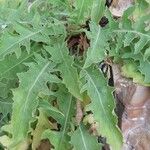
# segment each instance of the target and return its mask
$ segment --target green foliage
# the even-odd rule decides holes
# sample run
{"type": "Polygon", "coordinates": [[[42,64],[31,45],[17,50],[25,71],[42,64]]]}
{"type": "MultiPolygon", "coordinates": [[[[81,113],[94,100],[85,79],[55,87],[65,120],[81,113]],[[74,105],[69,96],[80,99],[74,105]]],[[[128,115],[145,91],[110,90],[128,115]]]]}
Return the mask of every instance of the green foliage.
{"type": "Polygon", "coordinates": [[[51,149],[60,150],[65,150],[76,149],[74,150],[91,149],[98,150],[102,148],[102,144],[98,142],[98,138],[90,133],[91,122],[87,124],[83,121],[89,112],[92,113],[94,122],[98,124],[97,131],[100,136],[105,137],[107,142],[112,150],[120,150],[123,142],[121,133],[117,126],[117,117],[114,112],[115,106],[115,101],[112,94],[113,90],[107,85],[108,81],[100,71],[98,67],[100,62],[104,60],[111,59],[113,63],[119,63],[122,67],[122,75],[133,79],[133,82],[144,85],[149,86],[150,80],[149,62],[150,60],[150,25],[149,10],[149,5],[148,1],[143,1],[128,9],[124,14],[122,18],[115,20],[105,6],[105,0],[37,0],[29,2],[26,0],[0,0],[0,96],[0,125],[1,129],[0,140],[0,144],[11,150],[25,150],[30,147],[34,150],[39,146],[44,139],[48,139],[51,144],[51,149]],[[108,18],[109,22],[104,28],[99,25],[100,20],[104,15],[108,18]],[[81,106],[76,105],[78,100],[81,106]],[[77,116],[80,116],[78,125],[77,116]]]}
{"type": "Polygon", "coordinates": [[[11,123],[12,127],[12,135],[13,133],[12,141],[16,144],[21,141],[25,139],[26,139],[29,128],[30,121],[32,120],[34,110],[36,109],[38,102],[37,97],[39,92],[43,91],[43,90],[47,89],[47,85],[46,84],[48,81],[53,82],[59,82],[55,75],[50,74],[50,72],[52,72],[55,65],[47,60],[42,58],[37,55],[36,58],[36,64],[34,63],[27,64],[29,67],[29,71],[28,71],[25,73],[18,74],[19,79],[20,81],[19,88],[13,90],[13,96],[14,94],[13,100],[14,98],[12,117],[11,123]]]}
{"type": "Polygon", "coordinates": [[[77,16],[76,17],[77,23],[83,23],[81,22],[86,21],[82,19],[88,19],[90,13],[90,9],[92,2],[91,0],[76,0],[75,6],[76,8],[77,14],[76,12],[77,16]],[[86,15],[86,18],[85,17],[86,15]]]}
{"type": "Polygon", "coordinates": [[[32,40],[38,42],[45,42],[47,41],[47,37],[44,36],[46,35],[42,35],[42,32],[44,32],[44,29],[42,28],[37,29],[26,27],[28,26],[24,26],[18,23],[15,23],[14,25],[14,29],[17,33],[16,34],[7,32],[3,35],[1,39],[1,43],[2,43],[0,48],[1,48],[0,58],[2,58],[6,55],[15,52],[17,57],[18,58],[19,58],[21,54],[21,50],[20,48],[21,46],[25,46],[28,53],[30,52],[30,40],[32,40]]]}
{"type": "Polygon", "coordinates": [[[69,91],[71,93],[77,98],[81,100],[82,100],[82,97],[80,93],[79,84],[79,79],[77,71],[77,69],[73,67],[73,58],[67,54],[69,53],[69,52],[64,41],[57,41],[59,42],[55,44],[54,47],[49,47],[51,46],[46,47],[47,51],[51,54],[51,60],[55,62],[56,63],[58,63],[57,69],[61,72],[63,81],[61,81],[65,84],[69,91]]]}
{"type": "Polygon", "coordinates": [[[95,138],[90,135],[87,130],[83,125],[79,125],[78,129],[73,133],[71,140],[71,142],[74,147],[73,149],[76,150],[81,149],[86,150],[91,149],[96,150],[100,149],[99,150],[101,149],[101,147],[98,143],[95,138]]]}
{"type": "MultiPolygon", "coordinates": [[[[134,40],[135,41],[134,44],[134,54],[137,54],[141,52],[144,47],[148,44],[149,44],[150,37],[149,33],[145,30],[146,26],[145,23],[146,21],[150,21],[149,16],[149,15],[142,16],[141,18],[139,17],[135,23],[131,23],[133,22],[129,19],[130,14],[128,14],[130,11],[130,10],[128,11],[124,14],[123,19],[121,26],[122,26],[121,29],[117,30],[116,32],[124,33],[123,34],[125,39],[124,44],[125,47],[130,45],[133,40],[134,40]],[[133,39],[138,39],[136,40],[133,39]],[[129,21],[126,21],[127,20],[129,21]]],[[[133,11],[134,10],[134,6],[133,8],[131,7],[131,11],[133,11]]]]}
{"type": "Polygon", "coordinates": [[[122,75],[126,76],[128,78],[133,78],[133,82],[141,84],[143,84],[144,80],[144,77],[143,76],[139,71],[135,63],[133,62],[129,62],[131,63],[125,63],[121,69],[122,71],[122,75]]]}
{"type": "Polygon", "coordinates": [[[117,119],[114,113],[114,107],[115,109],[114,100],[112,94],[112,90],[111,88],[107,86],[107,83],[105,79],[102,74],[103,73],[100,73],[99,69],[94,67],[88,67],[83,74],[85,77],[87,82],[85,86],[84,84],[84,89],[88,91],[87,92],[89,96],[91,99],[91,103],[87,106],[87,110],[90,111],[90,109],[93,113],[95,119],[99,124],[99,126],[102,126],[102,131],[101,128],[97,130],[102,134],[102,136],[107,137],[107,140],[110,145],[111,145],[112,149],[120,150],[122,145],[122,138],[118,129],[116,126],[117,122],[117,119]],[[116,142],[117,140],[117,144],[116,142]]]}
{"type": "Polygon", "coordinates": [[[80,24],[84,24],[86,20],[87,20],[91,18],[91,20],[97,24],[98,24],[100,20],[104,14],[105,8],[105,0],[76,0],[75,3],[75,10],[73,14],[73,15],[75,19],[74,21],[79,24],[82,23],[80,24]]]}
{"type": "Polygon", "coordinates": [[[64,117],[59,118],[55,119],[60,123],[61,127],[60,132],[53,131],[47,130],[43,133],[42,138],[44,139],[48,138],[53,146],[58,150],[63,150],[70,149],[71,146],[69,142],[67,141],[70,141],[70,137],[69,134],[68,134],[71,129],[71,120],[73,116],[75,113],[74,106],[75,102],[71,94],[69,94],[65,88],[66,87],[60,86],[60,89],[56,94],[58,101],[58,105],[60,110],[64,115],[64,117]]]}
{"type": "Polygon", "coordinates": [[[103,29],[99,26],[94,23],[91,23],[90,26],[90,32],[87,32],[87,35],[90,40],[91,38],[91,45],[88,50],[87,55],[86,62],[85,60],[84,68],[90,67],[89,66],[93,63],[97,63],[102,61],[106,57],[105,53],[106,53],[107,42],[108,38],[108,31],[104,29],[103,29]]]}
{"type": "Polygon", "coordinates": [[[91,18],[92,22],[96,22],[94,23],[99,24],[100,19],[103,17],[105,9],[105,2],[106,4],[105,0],[94,0],[92,6],[91,14],[91,18]]]}
{"type": "Polygon", "coordinates": [[[41,138],[41,137],[43,133],[46,129],[51,128],[50,124],[49,123],[48,119],[42,110],[40,110],[40,112],[38,113],[40,113],[38,117],[38,122],[35,129],[32,134],[33,134],[33,138],[32,147],[33,150],[36,150],[40,144],[41,138]]]}
{"type": "Polygon", "coordinates": [[[142,75],[143,73],[144,77],[144,83],[150,83],[150,74],[149,67],[150,63],[147,59],[147,61],[142,61],[141,59],[140,64],[140,65],[139,69],[142,75]]]}
{"type": "Polygon", "coordinates": [[[0,77],[1,79],[5,78],[11,80],[16,79],[17,77],[17,75],[15,74],[26,71],[27,69],[27,67],[22,63],[33,61],[34,53],[35,51],[36,53],[36,48],[40,49],[39,48],[41,47],[37,46],[36,47],[34,46],[33,45],[32,50],[29,55],[27,52],[23,51],[20,57],[17,59],[15,54],[9,55],[6,56],[5,59],[4,58],[1,62],[0,60],[0,68],[1,72],[0,77]]]}
{"type": "Polygon", "coordinates": [[[5,124],[9,121],[8,117],[9,113],[10,115],[12,111],[12,99],[8,97],[9,98],[2,99],[4,98],[0,98],[0,115],[1,113],[0,118],[0,126],[6,125],[5,124]]]}
{"type": "Polygon", "coordinates": [[[133,62],[134,60],[134,66],[136,66],[137,70],[131,76],[131,71],[129,71],[129,73],[123,74],[127,77],[129,77],[133,78],[133,81],[144,85],[149,85],[150,81],[149,76],[148,66],[150,59],[149,55],[150,37],[150,30],[149,26],[150,20],[149,13],[150,12],[145,10],[149,10],[150,7],[148,3],[144,1],[143,1],[138,4],[129,8],[130,9],[126,10],[118,24],[119,24],[117,28],[116,28],[114,20],[110,19],[110,29],[112,34],[113,32],[113,36],[111,36],[112,39],[116,39],[111,45],[113,44],[113,49],[116,51],[112,52],[111,51],[113,50],[108,50],[111,54],[112,57],[113,55],[116,59],[119,58],[123,60],[125,64],[129,62],[133,62]],[[142,77],[144,74],[144,80],[143,77],[142,77]]]}

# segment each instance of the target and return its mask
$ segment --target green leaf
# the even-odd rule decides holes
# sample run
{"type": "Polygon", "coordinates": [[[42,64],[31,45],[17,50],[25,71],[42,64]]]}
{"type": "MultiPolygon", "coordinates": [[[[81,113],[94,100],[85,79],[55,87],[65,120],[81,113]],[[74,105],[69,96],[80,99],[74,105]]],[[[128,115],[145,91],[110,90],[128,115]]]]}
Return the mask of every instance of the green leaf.
{"type": "Polygon", "coordinates": [[[129,46],[132,41],[134,40],[135,36],[135,34],[133,33],[127,33],[125,36],[124,43],[124,47],[129,46]]]}
{"type": "Polygon", "coordinates": [[[18,87],[18,80],[15,79],[15,80],[2,79],[0,82],[0,127],[6,124],[10,121],[10,117],[9,116],[11,115],[12,111],[12,104],[13,102],[12,97],[12,93],[11,89],[14,88],[18,87]]]}
{"type": "Polygon", "coordinates": [[[96,68],[92,66],[92,67],[86,69],[83,73],[85,76],[87,82],[86,85],[86,89],[89,96],[91,100],[91,102],[88,106],[87,110],[91,110],[93,113],[94,118],[96,122],[98,122],[100,126],[99,131],[102,135],[103,136],[107,138],[107,142],[113,150],[120,150],[122,146],[122,136],[120,131],[118,127],[117,126],[117,118],[114,112],[115,105],[115,101],[112,95],[112,89],[107,85],[107,81],[106,80],[103,76],[101,72],[96,68]]]}
{"type": "Polygon", "coordinates": [[[12,100],[13,99],[9,98],[4,99],[0,98],[0,114],[1,112],[4,116],[7,115],[10,111],[11,113],[12,100]]]}
{"type": "Polygon", "coordinates": [[[14,22],[19,21],[25,17],[23,16],[28,14],[27,11],[27,3],[25,1],[27,0],[21,0],[23,1],[17,0],[4,0],[6,1],[0,0],[3,1],[0,8],[0,13],[1,15],[0,22],[2,22],[2,24],[7,25],[8,25],[8,26],[14,22]]]}
{"type": "Polygon", "coordinates": [[[98,24],[100,20],[104,14],[105,8],[106,8],[105,5],[105,0],[76,0],[75,3],[75,11],[72,12],[73,16],[75,16],[75,23],[80,24],[85,24],[85,22],[91,18],[92,22],[96,23],[98,26],[98,24]]]}
{"type": "Polygon", "coordinates": [[[11,80],[16,78],[18,76],[15,74],[23,72],[27,70],[27,67],[22,63],[33,61],[33,57],[36,51],[37,52],[41,50],[41,47],[40,47],[36,45],[37,46],[32,46],[32,50],[29,55],[26,51],[22,51],[22,52],[21,56],[17,59],[15,54],[13,53],[12,55],[8,55],[1,61],[0,62],[0,78],[4,78],[11,79],[11,80]]]}
{"type": "Polygon", "coordinates": [[[145,50],[144,55],[144,60],[148,59],[150,55],[150,47],[149,47],[145,50]]]}
{"type": "Polygon", "coordinates": [[[66,46],[65,41],[64,43],[60,42],[62,43],[56,43],[53,47],[49,46],[45,47],[45,48],[51,55],[51,60],[56,63],[58,64],[57,67],[57,68],[61,73],[61,74],[63,81],[62,81],[68,89],[71,94],[77,98],[81,100],[82,100],[82,97],[80,93],[79,84],[79,79],[77,70],[73,65],[73,56],[72,58],[69,54],[68,48],[66,46]]]}
{"type": "Polygon", "coordinates": [[[0,126],[1,128],[1,124],[3,120],[8,116],[6,115],[12,112],[12,102],[13,102],[11,97],[8,97],[4,99],[2,98],[0,98],[0,115],[1,113],[0,118],[0,126]]]}
{"type": "Polygon", "coordinates": [[[61,117],[64,118],[64,114],[55,107],[48,103],[47,101],[43,100],[41,101],[39,101],[39,107],[41,111],[42,109],[42,111],[47,113],[47,115],[48,113],[50,117],[52,115],[53,118],[53,115],[51,114],[55,113],[61,117]]]}
{"type": "Polygon", "coordinates": [[[96,23],[98,25],[101,18],[103,17],[104,13],[106,7],[105,6],[106,1],[104,0],[93,0],[92,8],[91,13],[91,21],[96,23]]]}
{"type": "Polygon", "coordinates": [[[21,72],[26,71],[26,69],[25,65],[22,64],[22,62],[26,60],[26,57],[29,58],[30,57],[26,55],[26,56],[25,58],[25,55],[22,55],[18,60],[14,54],[13,54],[11,55],[6,56],[4,60],[0,61],[0,72],[1,70],[0,74],[0,78],[4,78],[11,79],[11,80],[16,78],[17,77],[16,74],[21,72]]]}
{"type": "Polygon", "coordinates": [[[75,106],[75,101],[73,97],[63,85],[59,85],[59,89],[55,94],[56,98],[57,96],[57,101],[59,108],[59,109],[63,114],[64,116],[60,122],[62,125],[62,130],[64,130],[64,133],[68,127],[69,123],[74,115],[75,115],[75,111],[74,104],[75,106]]]}
{"type": "Polygon", "coordinates": [[[14,88],[16,88],[18,84],[17,85],[18,80],[12,80],[4,79],[0,81],[0,127],[5,124],[9,122],[10,121],[10,117],[9,116],[11,115],[12,109],[12,104],[13,102],[12,97],[12,93],[11,89],[14,88]]]}
{"type": "Polygon", "coordinates": [[[74,150],[101,150],[101,145],[99,144],[98,143],[97,139],[95,139],[97,138],[89,134],[87,128],[86,130],[85,126],[81,125],[79,125],[78,129],[75,131],[71,137],[71,143],[74,147],[74,150]]]}
{"type": "Polygon", "coordinates": [[[28,53],[30,52],[30,41],[32,40],[38,42],[47,42],[48,40],[48,39],[45,35],[45,33],[43,36],[42,32],[44,32],[44,28],[34,29],[35,28],[30,28],[21,24],[17,23],[14,24],[14,29],[17,33],[17,34],[6,32],[3,35],[1,39],[0,52],[0,57],[1,59],[4,58],[5,55],[10,54],[14,52],[16,53],[17,58],[19,58],[21,54],[21,46],[25,46],[28,53]]]}
{"type": "Polygon", "coordinates": [[[38,117],[38,122],[35,129],[32,134],[33,134],[32,149],[32,150],[36,150],[40,144],[41,139],[42,135],[43,132],[50,127],[50,125],[48,119],[44,113],[43,114],[42,110],[39,110],[39,114],[40,113],[38,117]]]}
{"type": "MultiPolygon", "coordinates": [[[[144,47],[147,43],[148,41],[148,39],[144,37],[141,37],[139,41],[136,43],[134,47],[135,49],[134,53],[136,54],[140,52],[144,47]]],[[[150,41],[150,38],[149,39],[150,41]]]]}
{"type": "Polygon", "coordinates": [[[140,63],[139,69],[142,75],[143,73],[144,77],[144,83],[146,83],[150,84],[150,71],[149,66],[150,68],[150,62],[149,61],[145,61],[141,60],[140,63]]]}
{"type": "Polygon", "coordinates": [[[48,130],[44,131],[44,132],[42,136],[42,139],[50,139],[48,140],[52,142],[51,143],[55,148],[53,149],[58,150],[66,150],[71,149],[71,148],[68,142],[67,140],[67,143],[65,143],[66,141],[64,143],[64,140],[62,145],[61,146],[63,147],[60,147],[60,139],[62,134],[60,133],[62,132],[50,131],[52,130],[48,130]],[[69,145],[69,147],[67,146],[69,145]]]}
{"type": "Polygon", "coordinates": [[[33,113],[36,109],[38,102],[38,100],[36,99],[38,95],[38,93],[48,88],[46,84],[47,84],[48,81],[53,82],[53,78],[56,78],[55,75],[50,74],[55,66],[54,64],[44,59],[38,55],[36,57],[36,63],[25,64],[31,69],[25,73],[18,74],[20,83],[19,88],[13,90],[13,96],[14,94],[13,101],[14,99],[13,107],[12,118],[11,122],[12,128],[12,139],[13,145],[18,144],[18,143],[23,141],[26,140],[28,131],[29,129],[29,124],[32,119],[32,117],[34,117],[33,113]]]}
{"type": "Polygon", "coordinates": [[[16,88],[18,84],[17,85],[18,80],[10,80],[4,79],[0,81],[0,97],[4,99],[8,97],[11,97],[11,92],[12,94],[11,90],[12,88],[16,88]]]}
{"type": "Polygon", "coordinates": [[[54,146],[56,150],[63,150],[70,149],[70,145],[69,140],[70,142],[70,136],[67,134],[70,132],[71,124],[71,120],[72,118],[75,114],[74,105],[75,107],[75,102],[71,94],[69,94],[67,90],[64,86],[60,85],[59,84],[59,89],[56,93],[55,96],[57,97],[57,101],[59,109],[64,115],[64,117],[58,118],[54,118],[60,123],[61,127],[59,132],[56,132],[48,130],[43,133],[43,138],[48,138],[53,146],[54,146]]]}
{"type": "Polygon", "coordinates": [[[113,48],[109,50],[109,54],[113,54],[110,56],[113,56],[120,61],[126,62],[126,59],[129,63],[129,61],[134,59],[137,66],[138,67],[139,65],[139,69],[135,72],[131,71],[126,71],[129,70],[125,68],[126,72],[125,76],[127,77],[132,76],[134,82],[144,85],[149,85],[149,80],[148,65],[147,63],[149,58],[149,54],[150,36],[150,32],[149,25],[150,21],[149,12],[145,13],[142,12],[144,11],[140,8],[144,8],[146,9],[150,6],[146,5],[145,1],[139,2],[139,4],[129,8],[130,9],[126,10],[123,16],[119,22],[118,21],[119,25],[118,30],[117,28],[113,28],[113,26],[110,26],[112,34],[112,45],[115,45],[116,49],[119,50],[117,54],[113,53],[112,52],[113,48]],[[124,41],[124,46],[120,46],[121,40],[124,41]],[[113,39],[117,39],[115,40],[113,42],[113,39]],[[142,13],[140,15],[139,11],[140,12],[142,13]],[[138,15],[138,16],[135,15],[139,14],[138,15]]]}
{"type": "Polygon", "coordinates": [[[150,8],[150,1],[149,0],[145,0],[141,1],[142,0],[137,0],[136,3],[136,8],[133,14],[133,15],[136,21],[139,17],[142,17],[146,15],[144,14],[150,13],[148,11],[150,8]]]}
{"type": "Polygon", "coordinates": [[[79,23],[84,23],[88,18],[89,17],[92,4],[92,0],[77,0],[75,1],[76,13],[77,13],[76,16],[77,14],[76,19],[76,23],[81,24],[79,23]]]}
{"type": "Polygon", "coordinates": [[[144,77],[140,72],[138,69],[138,65],[134,62],[130,61],[127,61],[122,67],[121,69],[122,75],[128,78],[132,78],[134,83],[138,83],[139,84],[147,86],[146,85],[145,83],[144,85],[144,77]]]}
{"type": "MultiPolygon", "coordinates": [[[[113,32],[116,34],[122,34],[124,37],[124,47],[132,45],[134,45],[134,53],[137,54],[141,52],[144,48],[145,46],[149,44],[150,40],[150,33],[149,31],[145,31],[146,25],[150,20],[149,17],[149,13],[147,16],[147,14],[142,17],[140,17],[136,20],[135,24],[131,19],[128,18],[134,14],[132,14],[135,9],[135,7],[131,7],[125,12],[121,22],[120,23],[120,29],[115,29],[113,32]]],[[[118,37],[119,39],[119,36],[118,37]]]]}
{"type": "Polygon", "coordinates": [[[94,23],[91,23],[90,26],[90,32],[87,32],[88,36],[88,37],[90,40],[90,47],[88,49],[87,53],[87,57],[85,61],[84,68],[86,68],[90,66],[94,63],[97,63],[102,61],[103,59],[104,61],[105,55],[105,50],[107,49],[105,49],[108,44],[107,45],[108,36],[107,38],[108,34],[108,31],[104,29],[103,29],[99,26],[94,23]]]}

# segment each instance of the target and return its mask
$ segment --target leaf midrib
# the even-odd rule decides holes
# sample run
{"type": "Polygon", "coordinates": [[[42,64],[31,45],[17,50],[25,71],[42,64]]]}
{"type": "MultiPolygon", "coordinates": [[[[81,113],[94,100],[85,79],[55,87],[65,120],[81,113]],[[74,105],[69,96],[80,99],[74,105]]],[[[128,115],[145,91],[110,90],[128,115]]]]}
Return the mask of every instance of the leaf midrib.
{"type": "Polygon", "coordinates": [[[42,29],[38,31],[28,35],[24,37],[19,40],[18,40],[12,44],[8,47],[6,47],[8,48],[4,50],[4,51],[0,53],[0,56],[7,51],[17,44],[18,44],[26,39],[27,39],[41,32],[42,31],[44,30],[42,29]]]}
{"type": "Polygon", "coordinates": [[[30,99],[29,98],[32,91],[37,82],[40,82],[38,81],[41,76],[45,70],[46,70],[49,65],[49,62],[45,64],[45,65],[39,73],[37,77],[35,79],[32,85],[28,91],[28,92],[27,96],[25,100],[23,112],[25,112],[27,108],[27,105],[30,99]]]}
{"type": "Polygon", "coordinates": [[[127,33],[125,32],[133,33],[137,34],[141,36],[144,36],[150,39],[150,35],[146,34],[143,33],[135,30],[131,30],[122,29],[118,30],[116,30],[112,31],[114,32],[127,33]]]}
{"type": "Polygon", "coordinates": [[[101,95],[99,93],[98,89],[97,89],[95,84],[93,80],[89,74],[88,75],[88,71],[87,74],[89,78],[91,81],[91,82],[93,85],[96,91],[96,94],[97,92],[99,99],[98,97],[99,101],[101,107],[102,105],[102,109],[103,111],[105,116],[106,116],[108,122],[110,120],[107,118],[107,114],[105,110],[105,108],[101,99],[101,95]]]}
{"type": "Polygon", "coordinates": [[[70,110],[72,101],[72,95],[70,95],[70,99],[68,108],[67,113],[65,119],[64,127],[62,133],[59,144],[58,149],[59,150],[59,149],[62,150],[60,149],[61,147],[61,146],[64,136],[65,133],[68,120],[70,110]]]}
{"type": "Polygon", "coordinates": [[[81,136],[84,147],[85,150],[89,150],[88,149],[86,145],[86,144],[82,130],[79,124],[79,129],[81,136]]]}
{"type": "MultiPolygon", "coordinates": [[[[74,75],[72,75],[72,73],[69,68],[67,62],[64,57],[64,55],[61,50],[62,49],[59,49],[60,51],[61,56],[64,64],[65,64],[67,70],[70,75],[68,75],[72,78],[72,82],[76,83],[74,84],[77,86],[76,82],[73,81],[77,81],[76,80],[74,77],[74,75]]],[[[72,64],[70,66],[72,67],[74,66],[71,66],[72,64]]],[[[68,89],[71,90],[73,89],[68,89]]],[[[74,96],[76,96],[75,94],[74,96]]],[[[64,47],[64,46],[63,45],[63,47],[64,47]]],[[[70,85],[71,85],[71,84],[70,83],[70,85]]]]}
{"type": "MultiPolygon", "coordinates": [[[[8,72],[14,68],[19,65],[23,62],[35,54],[33,53],[29,54],[31,55],[27,55],[27,57],[26,57],[20,61],[16,64],[12,66],[2,73],[1,72],[1,76],[4,76],[2,75],[8,72]]],[[[38,51],[37,50],[37,52],[38,52],[38,51]]]]}
{"type": "Polygon", "coordinates": [[[81,13],[84,5],[84,1],[86,0],[82,0],[82,2],[81,9],[80,9],[77,21],[78,23],[80,16],[81,18],[81,13]]]}

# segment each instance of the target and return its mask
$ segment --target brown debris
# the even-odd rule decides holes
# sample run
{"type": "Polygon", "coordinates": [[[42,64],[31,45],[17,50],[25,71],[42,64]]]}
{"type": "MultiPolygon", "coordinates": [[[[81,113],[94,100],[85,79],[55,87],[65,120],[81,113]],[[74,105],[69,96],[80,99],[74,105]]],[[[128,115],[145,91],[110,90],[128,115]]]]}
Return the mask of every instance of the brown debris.
{"type": "Polygon", "coordinates": [[[76,117],[75,117],[77,125],[79,125],[82,120],[83,116],[82,106],[81,105],[81,101],[77,100],[76,105],[76,117]]]}
{"type": "Polygon", "coordinates": [[[38,146],[37,150],[50,150],[52,146],[51,145],[49,141],[50,140],[42,140],[39,147],[38,146]]]}
{"type": "Polygon", "coordinates": [[[86,33],[82,33],[80,34],[71,36],[67,41],[68,47],[70,49],[71,53],[77,55],[81,55],[82,56],[84,52],[85,51],[86,51],[89,46],[89,42],[85,34],[86,33]]]}
{"type": "Polygon", "coordinates": [[[123,12],[133,4],[134,0],[113,0],[112,4],[110,8],[111,13],[115,16],[117,17],[121,17],[123,14],[123,12]]]}

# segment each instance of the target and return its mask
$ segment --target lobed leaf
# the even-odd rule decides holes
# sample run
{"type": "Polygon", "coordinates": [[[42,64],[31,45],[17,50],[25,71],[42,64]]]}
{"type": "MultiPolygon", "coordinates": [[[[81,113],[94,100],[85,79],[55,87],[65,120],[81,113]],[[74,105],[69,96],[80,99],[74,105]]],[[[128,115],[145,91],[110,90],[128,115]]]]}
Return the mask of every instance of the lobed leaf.
{"type": "Polygon", "coordinates": [[[85,61],[84,68],[86,68],[90,66],[94,63],[97,63],[102,61],[106,57],[105,55],[105,51],[108,44],[107,45],[108,35],[108,31],[104,29],[103,29],[99,26],[94,23],[91,23],[90,26],[90,32],[88,33],[88,37],[90,40],[90,47],[88,49],[87,53],[87,57],[85,61]]]}
{"type": "Polygon", "coordinates": [[[104,0],[93,0],[92,8],[91,13],[91,21],[97,23],[95,24],[99,24],[101,18],[103,17],[105,9],[106,9],[105,5],[106,1],[104,0]]]}
{"type": "Polygon", "coordinates": [[[0,62],[0,68],[1,72],[0,73],[0,77],[1,79],[6,78],[10,80],[12,80],[16,78],[17,77],[17,73],[25,72],[27,69],[27,68],[24,64],[25,62],[29,62],[33,61],[33,59],[35,52],[37,52],[41,50],[41,48],[37,45],[33,46],[32,46],[30,54],[29,54],[25,51],[23,49],[21,56],[17,59],[15,54],[14,53],[10,55],[8,55],[1,61],[0,62]]]}
{"type": "Polygon", "coordinates": [[[120,29],[112,31],[115,33],[120,34],[120,33],[123,34],[124,38],[124,47],[129,46],[133,44],[134,44],[134,53],[136,54],[140,53],[147,44],[149,44],[150,40],[150,33],[149,31],[145,31],[146,25],[150,20],[149,17],[149,13],[147,16],[147,14],[141,17],[137,18],[136,22],[134,23],[130,18],[133,14],[133,13],[136,9],[135,5],[134,7],[129,8],[124,14],[121,22],[120,23],[120,29]]]}
{"type": "Polygon", "coordinates": [[[2,126],[4,122],[3,121],[6,117],[7,119],[7,115],[10,114],[11,114],[12,110],[12,102],[13,102],[11,97],[8,97],[4,99],[2,98],[0,98],[0,115],[1,113],[0,118],[0,128],[2,126]]]}
{"type": "Polygon", "coordinates": [[[72,134],[71,138],[71,142],[74,147],[73,150],[92,150],[90,149],[95,150],[101,150],[101,145],[99,144],[98,143],[96,139],[97,138],[89,134],[87,128],[86,130],[85,126],[81,125],[79,125],[78,129],[72,134]]]}
{"type": "Polygon", "coordinates": [[[59,132],[58,132],[47,130],[44,132],[42,138],[44,139],[48,138],[51,143],[54,147],[54,149],[59,150],[63,150],[70,149],[71,146],[69,142],[70,140],[69,133],[71,124],[71,120],[74,115],[75,115],[74,112],[75,112],[74,109],[75,102],[71,94],[70,95],[64,87],[65,86],[60,86],[60,89],[56,92],[57,100],[59,108],[64,115],[64,117],[59,118],[55,119],[60,123],[61,127],[59,132]]]}
{"type": "Polygon", "coordinates": [[[49,139],[49,142],[50,140],[52,144],[55,148],[53,149],[60,150],[65,150],[70,149],[70,146],[67,140],[67,144],[65,140],[65,143],[64,140],[62,146],[61,144],[61,149],[60,147],[60,143],[59,145],[61,136],[62,133],[60,132],[48,130],[45,130],[42,136],[42,139],[49,139]]]}
{"type": "Polygon", "coordinates": [[[32,150],[36,150],[39,146],[40,145],[41,137],[44,131],[49,128],[51,127],[47,117],[43,111],[41,110],[39,110],[38,122],[35,129],[32,134],[33,136],[32,146],[32,150]]]}
{"type": "Polygon", "coordinates": [[[89,17],[90,12],[92,4],[92,1],[90,0],[76,0],[75,4],[76,10],[76,16],[77,14],[75,21],[76,19],[76,23],[81,24],[79,23],[84,23],[89,17]]]}
{"type": "Polygon", "coordinates": [[[68,89],[71,94],[77,98],[81,100],[82,100],[82,95],[80,94],[79,83],[79,79],[77,70],[73,65],[73,59],[69,54],[68,48],[66,46],[65,42],[63,43],[57,43],[52,47],[53,46],[48,46],[44,48],[51,54],[51,60],[56,63],[58,64],[57,67],[57,69],[61,72],[62,80],[64,81],[62,81],[68,89]]]}
{"type": "Polygon", "coordinates": [[[102,136],[106,137],[107,138],[107,142],[113,150],[120,150],[122,146],[122,138],[121,133],[118,127],[117,126],[117,118],[114,112],[115,104],[114,99],[112,95],[112,89],[109,87],[108,86],[106,80],[103,76],[98,69],[92,66],[84,70],[83,75],[84,73],[87,82],[85,86],[88,94],[91,100],[91,103],[88,105],[87,110],[92,111],[95,121],[99,123],[100,127],[98,130],[102,136]]]}
{"type": "Polygon", "coordinates": [[[29,126],[30,122],[34,116],[33,113],[36,109],[38,102],[37,97],[39,92],[48,88],[46,84],[47,84],[48,81],[52,82],[56,82],[56,76],[49,73],[52,72],[54,67],[55,67],[54,63],[52,63],[43,58],[38,55],[36,57],[36,63],[25,64],[31,69],[25,73],[18,74],[20,82],[20,84],[18,88],[14,90],[13,91],[13,96],[14,94],[13,101],[14,99],[12,117],[11,121],[12,129],[12,141],[13,146],[14,146],[19,143],[26,140],[28,135],[29,126]]]}
{"type": "Polygon", "coordinates": [[[21,46],[25,46],[28,53],[30,52],[30,41],[32,40],[38,42],[47,42],[47,38],[44,33],[44,35],[41,33],[44,32],[44,28],[34,29],[35,28],[30,28],[27,26],[22,25],[22,24],[17,23],[15,24],[14,25],[14,29],[17,33],[17,34],[6,32],[3,35],[1,39],[0,52],[0,59],[4,58],[7,54],[12,54],[14,51],[16,54],[17,58],[19,58],[21,54],[21,46]]]}
{"type": "Polygon", "coordinates": [[[150,63],[147,59],[146,61],[141,60],[140,63],[139,69],[142,75],[143,73],[144,77],[144,83],[146,83],[150,84],[150,70],[149,69],[150,63]]]}

